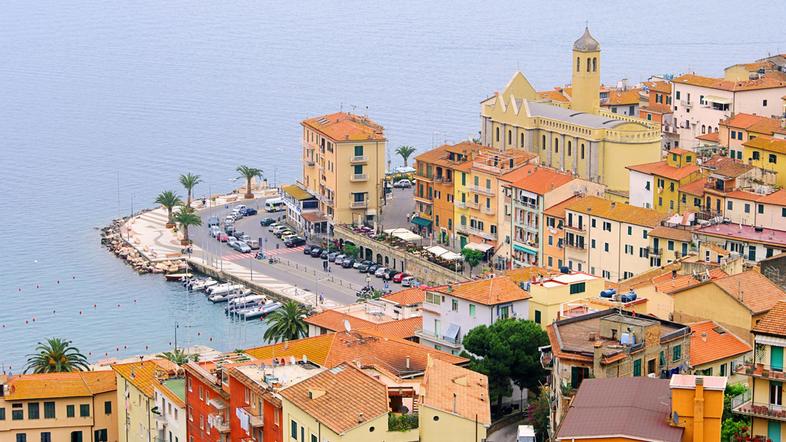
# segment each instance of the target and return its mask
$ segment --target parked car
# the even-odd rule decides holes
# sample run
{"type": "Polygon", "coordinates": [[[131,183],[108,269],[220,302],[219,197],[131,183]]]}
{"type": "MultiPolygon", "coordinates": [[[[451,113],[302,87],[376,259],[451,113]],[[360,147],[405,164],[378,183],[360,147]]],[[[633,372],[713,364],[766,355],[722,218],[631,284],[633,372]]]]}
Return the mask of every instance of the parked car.
{"type": "Polygon", "coordinates": [[[379,267],[379,265],[377,264],[373,264],[368,267],[368,273],[371,275],[373,275],[379,267]]]}
{"type": "Polygon", "coordinates": [[[393,276],[392,281],[395,283],[401,283],[404,278],[410,275],[407,274],[402,272],[400,272],[393,276]]]}
{"type": "Polygon", "coordinates": [[[346,255],[342,254],[340,254],[335,257],[334,262],[337,265],[341,265],[343,261],[346,257],[346,255]]]}
{"type": "Polygon", "coordinates": [[[245,243],[241,241],[235,241],[233,248],[239,252],[244,253],[249,253],[251,252],[251,248],[245,243]]]}
{"type": "Polygon", "coordinates": [[[322,252],[322,248],[317,246],[312,248],[310,252],[310,255],[315,258],[320,256],[322,252]]]}
{"type": "Polygon", "coordinates": [[[351,258],[347,258],[342,261],[341,266],[344,268],[351,268],[355,264],[355,260],[351,258]]]}
{"type": "Polygon", "coordinates": [[[265,226],[269,226],[274,223],[275,223],[275,220],[273,218],[267,217],[260,220],[260,225],[264,227],[265,226]]]}
{"type": "Polygon", "coordinates": [[[336,257],[340,254],[337,252],[333,251],[328,254],[328,261],[331,262],[335,262],[336,257]]]}
{"type": "Polygon", "coordinates": [[[281,236],[281,240],[284,241],[297,236],[296,234],[290,231],[285,231],[281,236]]]}
{"type": "Polygon", "coordinates": [[[242,209],[240,213],[244,216],[250,216],[257,215],[258,211],[257,210],[253,208],[247,207],[248,208],[242,209]]]}
{"type": "Polygon", "coordinates": [[[295,237],[288,238],[284,243],[286,247],[291,248],[299,246],[305,244],[306,240],[303,238],[295,236],[295,237]]]}
{"type": "Polygon", "coordinates": [[[392,280],[394,276],[401,272],[397,271],[399,270],[393,269],[391,268],[386,271],[383,278],[386,280],[392,280]]]}
{"type": "Polygon", "coordinates": [[[382,278],[388,269],[385,267],[379,266],[374,273],[374,276],[378,278],[382,278]]]}
{"type": "Polygon", "coordinates": [[[218,217],[216,216],[212,216],[208,218],[207,225],[209,227],[218,226],[220,225],[220,221],[218,217]]]}
{"type": "Polygon", "coordinates": [[[225,233],[221,232],[216,237],[217,240],[224,243],[228,241],[229,236],[225,233]]]}
{"type": "Polygon", "coordinates": [[[361,273],[367,273],[369,268],[369,265],[364,263],[360,263],[360,264],[357,268],[357,270],[361,273]]]}
{"type": "Polygon", "coordinates": [[[227,226],[226,224],[224,231],[227,235],[231,235],[235,232],[235,228],[234,225],[230,224],[228,224],[227,226]]]}
{"type": "Polygon", "coordinates": [[[411,188],[412,186],[412,182],[407,179],[401,179],[393,184],[393,187],[398,188],[411,188]]]}
{"type": "Polygon", "coordinates": [[[270,224],[269,223],[267,231],[272,232],[273,232],[278,228],[282,226],[282,224],[278,222],[274,222],[270,224]]]}
{"type": "Polygon", "coordinates": [[[220,226],[214,225],[212,226],[210,226],[210,231],[209,229],[210,235],[210,236],[215,238],[221,231],[219,227],[220,226]]]}
{"type": "Polygon", "coordinates": [[[251,240],[251,237],[249,235],[244,233],[240,233],[235,235],[237,239],[241,241],[246,243],[251,240]]]}
{"type": "Polygon", "coordinates": [[[232,209],[235,210],[239,210],[237,211],[247,208],[247,206],[243,204],[238,204],[232,209]]]}
{"type": "Polygon", "coordinates": [[[324,249],[323,249],[320,255],[320,258],[323,260],[327,260],[328,258],[329,253],[328,250],[324,249]]]}
{"type": "Polygon", "coordinates": [[[255,239],[250,239],[245,241],[245,243],[253,250],[258,250],[260,247],[259,240],[255,239]]]}
{"type": "Polygon", "coordinates": [[[416,286],[417,283],[415,278],[411,276],[403,277],[401,281],[402,287],[416,287],[417,285],[416,286]]]}
{"type": "Polygon", "coordinates": [[[310,252],[313,247],[317,247],[313,245],[306,244],[303,249],[303,253],[306,255],[310,255],[310,252]]]}

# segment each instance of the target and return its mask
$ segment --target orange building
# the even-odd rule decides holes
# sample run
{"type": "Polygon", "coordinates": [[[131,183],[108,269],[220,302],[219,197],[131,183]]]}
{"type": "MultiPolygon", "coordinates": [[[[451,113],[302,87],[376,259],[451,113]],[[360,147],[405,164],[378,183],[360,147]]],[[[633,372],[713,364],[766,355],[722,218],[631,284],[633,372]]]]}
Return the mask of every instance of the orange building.
{"type": "Polygon", "coordinates": [[[565,221],[565,208],[583,197],[579,196],[574,196],[550,207],[544,211],[545,225],[543,230],[544,240],[543,253],[544,257],[542,266],[549,269],[556,270],[565,265],[565,233],[564,229],[565,221]]]}
{"type": "Polygon", "coordinates": [[[663,124],[667,124],[670,117],[673,113],[671,102],[671,84],[666,81],[648,81],[643,84],[649,91],[647,104],[640,108],[639,118],[663,124]]]}

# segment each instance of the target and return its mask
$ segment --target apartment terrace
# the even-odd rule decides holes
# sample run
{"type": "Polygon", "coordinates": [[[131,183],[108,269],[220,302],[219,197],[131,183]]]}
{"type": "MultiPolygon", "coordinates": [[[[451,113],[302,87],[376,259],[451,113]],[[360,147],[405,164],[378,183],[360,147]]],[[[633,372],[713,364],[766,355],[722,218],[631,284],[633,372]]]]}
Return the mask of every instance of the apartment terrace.
{"type": "Polygon", "coordinates": [[[786,409],[779,405],[766,403],[760,403],[752,401],[751,389],[733,398],[732,399],[732,411],[737,414],[748,416],[782,421],[786,421],[786,409]]]}

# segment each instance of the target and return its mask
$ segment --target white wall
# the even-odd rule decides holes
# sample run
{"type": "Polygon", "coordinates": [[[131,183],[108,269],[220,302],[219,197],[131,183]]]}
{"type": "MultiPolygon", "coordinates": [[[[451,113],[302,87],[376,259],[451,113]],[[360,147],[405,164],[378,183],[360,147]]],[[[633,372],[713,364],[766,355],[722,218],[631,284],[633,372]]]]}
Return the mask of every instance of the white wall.
{"type": "Polygon", "coordinates": [[[629,203],[634,206],[647,208],[651,208],[654,196],[653,194],[654,184],[653,176],[631,170],[629,174],[630,183],[629,188],[629,203]]]}
{"type": "Polygon", "coordinates": [[[157,430],[162,430],[166,441],[169,441],[169,434],[171,431],[172,437],[172,441],[174,442],[176,437],[179,442],[186,442],[186,413],[185,409],[179,407],[171,401],[156,388],[155,390],[156,404],[160,413],[165,419],[165,424],[158,422],[155,423],[157,430]]]}

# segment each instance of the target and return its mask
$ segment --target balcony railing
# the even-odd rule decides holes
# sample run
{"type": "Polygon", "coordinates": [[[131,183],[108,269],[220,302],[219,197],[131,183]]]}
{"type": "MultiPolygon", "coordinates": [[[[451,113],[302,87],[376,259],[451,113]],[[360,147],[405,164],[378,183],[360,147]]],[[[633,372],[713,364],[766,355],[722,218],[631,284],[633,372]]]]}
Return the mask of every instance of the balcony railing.
{"type": "Polygon", "coordinates": [[[243,407],[243,409],[249,417],[249,422],[252,427],[260,428],[263,427],[264,421],[262,415],[255,415],[252,408],[247,406],[248,407],[243,407]]]}
{"type": "Polygon", "coordinates": [[[433,204],[433,200],[427,197],[418,195],[416,194],[414,197],[416,201],[421,202],[427,204],[433,204]]]}
{"type": "Polygon", "coordinates": [[[477,186],[473,186],[469,188],[470,192],[481,194],[483,195],[494,196],[496,195],[495,191],[490,188],[486,188],[477,186]]]}
{"type": "Polygon", "coordinates": [[[449,178],[445,176],[438,176],[434,178],[434,182],[439,183],[447,184],[451,184],[452,182],[452,178],[449,178]]]}
{"type": "Polygon", "coordinates": [[[657,257],[662,255],[664,249],[660,248],[648,247],[648,252],[649,256],[657,257]]]}
{"type": "Polygon", "coordinates": [[[312,167],[315,165],[315,161],[311,159],[305,159],[304,161],[307,166],[312,167]]]}
{"type": "Polygon", "coordinates": [[[325,196],[320,196],[318,200],[327,205],[328,205],[332,206],[334,202],[333,199],[325,196]]]}
{"type": "Polygon", "coordinates": [[[459,225],[457,230],[464,233],[473,235],[481,237],[490,240],[497,240],[497,235],[475,228],[471,227],[467,225],[459,225]]]}
{"type": "Polygon", "coordinates": [[[350,177],[350,181],[353,182],[360,182],[367,181],[368,179],[368,175],[366,174],[352,174],[350,177]]]}
{"type": "Polygon", "coordinates": [[[468,201],[465,203],[467,208],[478,209],[479,209],[479,203],[477,203],[470,201],[468,201]]]}
{"type": "Polygon", "coordinates": [[[363,201],[352,201],[349,206],[353,209],[357,209],[366,208],[368,207],[368,201],[367,200],[363,201]]]}
{"type": "Polygon", "coordinates": [[[786,381],[786,375],[782,369],[784,368],[774,369],[769,365],[758,363],[751,363],[746,363],[740,364],[735,368],[735,373],[741,375],[745,375],[763,379],[778,381],[786,381]]]}
{"type": "Polygon", "coordinates": [[[693,104],[692,102],[685,100],[680,100],[679,102],[681,106],[685,107],[686,108],[691,108],[693,104]]]}
{"type": "Polygon", "coordinates": [[[435,332],[430,330],[426,330],[421,328],[415,331],[416,336],[426,339],[433,342],[437,342],[441,344],[455,348],[461,348],[461,338],[454,339],[441,335],[436,334],[435,332]]]}
{"type": "Polygon", "coordinates": [[[212,426],[217,429],[219,433],[229,433],[230,429],[229,421],[218,415],[210,415],[208,418],[209,422],[212,423],[212,426]]]}
{"type": "Polygon", "coordinates": [[[359,163],[365,163],[368,161],[368,157],[363,155],[359,156],[355,156],[351,157],[350,162],[354,164],[359,163]]]}
{"type": "Polygon", "coordinates": [[[586,245],[572,242],[566,242],[565,245],[566,248],[572,248],[576,249],[583,250],[586,248],[586,245]]]}
{"type": "Polygon", "coordinates": [[[492,207],[485,207],[485,206],[481,208],[481,212],[488,215],[494,215],[495,211],[496,210],[492,207]]]}
{"type": "Polygon", "coordinates": [[[578,226],[566,224],[564,226],[565,229],[582,232],[586,232],[587,228],[587,224],[578,225],[578,226]]]}
{"type": "Polygon", "coordinates": [[[751,395],[751,389],[741,394],[732,398],[732,411],[737,414],[748,416],[782,421],[786,421],[786,409],[781,405],[766,403],[762,403],[753,401],[751,395]]]}

